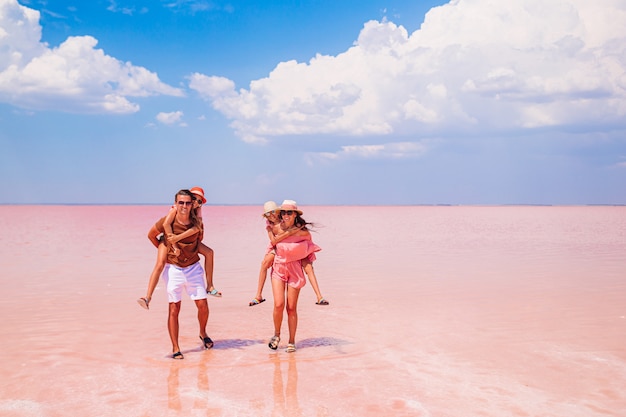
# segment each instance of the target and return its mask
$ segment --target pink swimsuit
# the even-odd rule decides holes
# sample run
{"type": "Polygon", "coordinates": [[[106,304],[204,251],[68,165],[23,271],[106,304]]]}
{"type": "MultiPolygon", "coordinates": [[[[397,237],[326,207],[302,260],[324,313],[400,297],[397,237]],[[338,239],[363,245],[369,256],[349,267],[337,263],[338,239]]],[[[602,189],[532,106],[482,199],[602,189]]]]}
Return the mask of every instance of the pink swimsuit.
{"type": "Polygon", "coordinates": [[[302,267],[301,260],[307,257],[312,263],[316,258],[314,253],[322,249],[309,239],[305,239],[297,236],[290,236],[276,244],[276,254],[272,268],[271,278],[280,280],[297,289],[302,288],[306,283],[306,281],[302,267]]]}

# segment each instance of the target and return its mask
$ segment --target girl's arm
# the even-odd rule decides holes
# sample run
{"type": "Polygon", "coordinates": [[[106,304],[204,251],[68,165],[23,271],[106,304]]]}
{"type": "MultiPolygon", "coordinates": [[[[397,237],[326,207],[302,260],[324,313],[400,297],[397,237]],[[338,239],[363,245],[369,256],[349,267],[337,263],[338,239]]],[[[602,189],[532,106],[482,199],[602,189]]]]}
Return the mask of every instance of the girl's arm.
{"type": "Polygon", "coordinates": [[[297,228],[295,233],[294,234],[307,240],[312,240],[311,234],[309,230],[300,228],[297,228]]]}
{"type": "Polygon", "coordinates": [[[178,235],[174,235],[171,225],[175,218],[176,210],[173,206],[172,208],[164,220],[164,229],[168,240],[172,245],[183,239],[192,235],[199,232],[201,230],[195,226],[178,235]]]}
{"type": "MultiPolygon", "coordinates": [[[[268,232],[268,236],[272,246],[274,246],[278,243],[286,238],[295,234],[299,232],[302,232],[301,228],[294,227],[285,231],[281,231],[278,235],[275,235],[271,227],[266,228],[268,232]]],[[[310,232],[306,231],[307,235],[310,232]]]]}
{"type": "Polygon", "coordinates": [[[172,207],[165,218],[163,224],[165,235],[169,241],[174,235],[173,232],[171,225],[173,222],[175,218],[176,212],[176,208],[172,207]]]}
{"type": "Polygon", "coordinates": [[[172,237],[168,239],[173,244],[185,238],[193,235],[199,232],[200,232],[200,228],[199,228],[195,226],[177,235],[172,235],[172,237]]]}
{"type": "Polygon", "coordinates": [[[167,242],[169,242],[175,255],[179,257],[180,249],[172,240],[175,236],[172,229],[172,224],[175,218],[176,214],[176,209],[173,205],[171,208],[163,222],[164,234],[167,242]]]}

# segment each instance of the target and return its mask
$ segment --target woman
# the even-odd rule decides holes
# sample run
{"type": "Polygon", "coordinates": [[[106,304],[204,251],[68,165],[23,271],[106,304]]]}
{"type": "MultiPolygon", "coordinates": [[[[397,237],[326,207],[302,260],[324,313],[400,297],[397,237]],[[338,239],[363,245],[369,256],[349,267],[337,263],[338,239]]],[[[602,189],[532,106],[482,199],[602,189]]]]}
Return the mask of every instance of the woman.
{"type": "MultiPolygon", "coordinates": [[[[285,231],[281,229],[280,209],[274,201],[267,201],[264,205],[264,212],[262,216],[266,219],[266,229],[270,243],[267,249],[261,265],[258,280],[258,284],[256,296],[249,302],[249,306],[254,306],[264,302],[266,300],[261,296],[266,279],[267,271],[273,264],[275,253],[275,245],[287,236],[291,236],[298,231],[297,227],[285,231]]],[[[329,302],[322,296],[314,270],[312,262],[306,257],[302,262],[303,269],[309,280],[317,298],[316,305],[329,305],[329,302]]]]}
{"type": "Polygon", "coordinates": [[[274,330],[274,335],[267,344],[271,349],[276,350],[280,341],[280,336],[284,310],[287,311],[288,319],[289,339],[286,351],[291,353],[296,351],[295,340],[298,319],[297,312],[297,306],[300,290],[306,283],[301,260],[307,257],[311,262],[315,260],[314,253],[322,249],[312,242],[310,233],[307,227],[307,222],[300,216],[304,213],[299,210],[295,201],[291,200],[284,200],[280,207],[281,229],[285,231],[297,229],[291,236],[286,237],[275,245],[275,255],[272,267],[271,279],[274,302],[273,316],[274,330]]]}

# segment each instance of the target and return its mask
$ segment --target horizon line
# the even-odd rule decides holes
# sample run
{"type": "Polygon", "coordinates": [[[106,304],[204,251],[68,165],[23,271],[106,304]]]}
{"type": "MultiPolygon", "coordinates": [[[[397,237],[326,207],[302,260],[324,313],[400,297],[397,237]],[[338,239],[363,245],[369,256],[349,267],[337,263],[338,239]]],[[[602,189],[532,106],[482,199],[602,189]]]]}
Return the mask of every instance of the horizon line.
{"type": "MultiPolygon", "coordinates": [[[[352,203],[350,204],[305,204],[305,206],[335,206],[339,207],[344,206],[371,207],[461,207],[465,206],[484,207],[526,206],[533,207],[578,207],[601,206],[626,206],[626,203],[590,203],[568,204],[530,203],[480,203],[468,204],[460,203],[456,204],[448,203],[427,203],[405,204],[360,204],[352,203]]],[[[0,206],[169,206],[173,203],[0,203],[0,206]]],[[[212,204],[206,203],[202,207],[211,206],[215,207],[226,206],[259,206],[263,204],[249,203],[216,203],[212,204]]]]}

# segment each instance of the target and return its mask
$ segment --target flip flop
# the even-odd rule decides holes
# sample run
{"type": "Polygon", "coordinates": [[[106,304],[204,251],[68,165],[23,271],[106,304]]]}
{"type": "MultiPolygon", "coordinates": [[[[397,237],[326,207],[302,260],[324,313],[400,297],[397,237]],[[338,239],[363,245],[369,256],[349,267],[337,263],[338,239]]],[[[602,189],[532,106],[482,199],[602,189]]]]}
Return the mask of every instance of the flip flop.
{"type": "Polygon", "coordinates": [[[252,306],[257,305],[267,300],[265,299],[260,299],[254,298],[249,304],[249,306],[252,306]]]}
{"type": "Polygon", "coordinates": [[[199,338],[203,341],[205,349],[209,349],[213,347],[214,344],[210,337],[205,337],[199,336],[199,338]]]}
{"type": "Polygon", "coordinates": [[[320,299],[320,300],[315,303],[318,305],[329,305],[329,302],[323,298],[320,299]]]}
{"type": "Polygon", "coordinates": [[[184,357],[183,354],[179,351],[177,352],[175,352],[172,356],[173,359],[181,360],[185,358],[184,357]]]}
{"type": "Polygon", "coordinates": [[[286,350],[287,353],[291,353],[296,352],[296,348],[295,344],[288,344],[286,350]]]}
{"type": "Polygon", "coordinates": [[[142,297],[137,300],[137,303],[143,308],[147,310],[149,309],[149,300],[145,298],[142,297]]]}
{"type": "Polygon", "coordinates": [[[210,295],[217,297],[222,297],[222,293],[220,292],[215,289],[214,289],[207,293],[210,295]]]}

